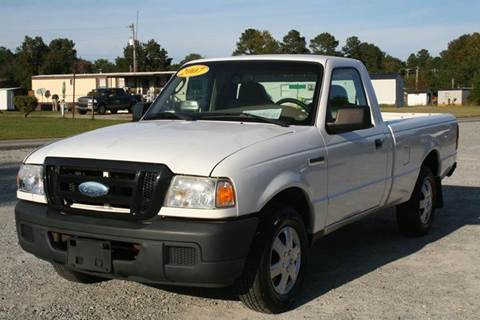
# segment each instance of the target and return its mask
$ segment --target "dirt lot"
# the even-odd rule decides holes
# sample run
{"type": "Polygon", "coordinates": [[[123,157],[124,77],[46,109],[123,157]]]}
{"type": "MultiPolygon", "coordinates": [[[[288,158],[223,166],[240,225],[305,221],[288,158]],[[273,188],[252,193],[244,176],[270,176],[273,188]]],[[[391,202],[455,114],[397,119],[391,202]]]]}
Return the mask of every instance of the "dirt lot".
{"type": "MultiPolygon", "coordinates": [[[[311,251],[304,293],[293,311],[275,317],[282,319],[478,319],[480,312],[480,148],[480,122],[461,123],[461,144],[458,169],[454,177],[444,180],[445,208],[439,211],[434,228],[429,236],[417,240],[399,236],[392,209],[349,226],[319,241],[311,251]]],[[[270,319],[274,318],[249,311],[227,290],[161,288],[115,280],[89,286],[70,283],[57,277],[50,265],[22,251],[17,244],[13,214],[15,195],[14,182],[18,163],[29,150],[0,151],[0,259],[1,263],[0,282],[0,318],[11,319],[122,319],[213,319],[270,319]]]]}

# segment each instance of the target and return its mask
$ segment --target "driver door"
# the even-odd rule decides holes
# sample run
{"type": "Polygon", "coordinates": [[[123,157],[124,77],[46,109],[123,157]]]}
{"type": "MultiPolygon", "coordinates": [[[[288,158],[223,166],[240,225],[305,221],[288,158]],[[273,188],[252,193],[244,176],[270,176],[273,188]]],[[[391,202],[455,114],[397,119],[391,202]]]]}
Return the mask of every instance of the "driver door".
{"type": "MultiPolygon", "coordinates": [[[[356,128],[354,130],[334,133],[330,132],[325,135],[325,139],[328,156],[328,206],[327,225],[331,225],[373,208],[379,205],[385,191],[387,168],[387,148],[383,145],[386,138],[384,125],[374,124],[370,118],[364,127],[356,128]]],[[[360,74],[355,68],[337,68],[332,71],[332,80],[330,84],[328,104],[326,118],[327,128],[329,123],[335,122],[338,110],[342,108],[369,108],[360,74]]]]}

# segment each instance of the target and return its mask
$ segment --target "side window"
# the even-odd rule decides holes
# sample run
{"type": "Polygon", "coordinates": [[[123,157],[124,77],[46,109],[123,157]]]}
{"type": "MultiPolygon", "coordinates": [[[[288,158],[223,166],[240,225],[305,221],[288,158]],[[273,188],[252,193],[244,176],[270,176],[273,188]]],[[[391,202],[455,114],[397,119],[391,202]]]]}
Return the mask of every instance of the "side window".
{"type": "Polygon", "coordinates": [[[338,133],[363,129],[372,127],[370,112],[370,108],[368,105],[360,75],[356,69],[352,68],[333,69],[331,81],[326,115],[327,131],[330,133],[338,133]]]}

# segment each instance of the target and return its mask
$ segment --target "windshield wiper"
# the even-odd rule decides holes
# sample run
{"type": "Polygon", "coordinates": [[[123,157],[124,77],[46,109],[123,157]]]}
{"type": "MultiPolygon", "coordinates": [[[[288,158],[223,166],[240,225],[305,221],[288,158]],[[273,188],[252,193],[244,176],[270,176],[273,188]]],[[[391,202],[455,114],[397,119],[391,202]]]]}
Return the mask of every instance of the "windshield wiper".
{"type": "Polygon", "coordinates": [[[196,120],[195,118],[189,115],[181,113],[167,112],[161,112],[159,113],[155,113],[151,115],[149,115],[143,120],[151,120],[170,119],[176,119],[180,120],[191,121],[196,120]]]}
{"type": "Polygon", "coordinates": [[[240,113],[211,113],[203,115],[202,115],[201,119],[222,118],[249,118],[257,120],[259,120],[266,123],[278,125],[283,127],[287,127],[290,125],[286,122],[281,120],[268,118],[257,115],[256,115],[249,113],[242,112],[240,113]]]}

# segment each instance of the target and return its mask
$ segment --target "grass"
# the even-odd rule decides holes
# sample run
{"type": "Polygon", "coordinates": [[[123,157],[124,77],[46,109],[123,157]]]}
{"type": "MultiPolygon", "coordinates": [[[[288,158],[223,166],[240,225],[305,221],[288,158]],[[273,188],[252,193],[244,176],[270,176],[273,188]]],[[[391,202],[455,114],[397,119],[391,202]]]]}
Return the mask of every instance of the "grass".
{"type": "Polygon", "coordinates": [[[75,119],[67,118],[63,119],[54,117],[45,117],[45,115],[37,116],[35,112],[25,119],[22,114],[15,112],[4,112],[0,114],[0,140],[17,139],[53,138],[59,138],[73,135],[103,127],[128,122],[125,120],[105,120],[75,119]]]}
{"type": "Polygon", "coordinates": [[[381,112],[390,112],[413,113],[450,113],[459,118],[480,117],[480,106],[424,106],[406,107],[402,107],[398,108],[393,106],[381,106],[381,112]]]}

